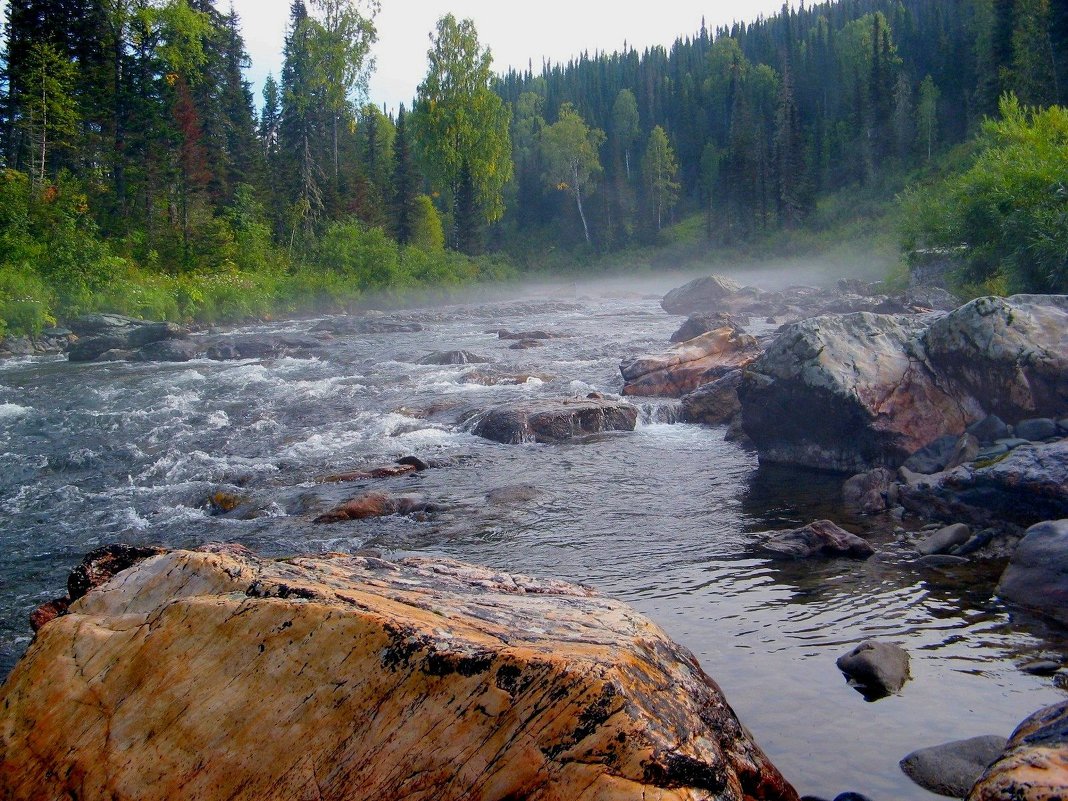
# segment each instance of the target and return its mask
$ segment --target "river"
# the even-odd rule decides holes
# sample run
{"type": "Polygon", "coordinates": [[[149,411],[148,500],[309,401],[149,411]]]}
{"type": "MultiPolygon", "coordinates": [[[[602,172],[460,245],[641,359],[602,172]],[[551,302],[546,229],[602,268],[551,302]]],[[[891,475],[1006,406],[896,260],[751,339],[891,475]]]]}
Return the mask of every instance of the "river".
{"type": "MultiPolygon", "coordinates": [[[[569,445],[500,445],[474,437],[459,422],[464,412],[506,399],[620,391],[619,360],[662,348],[681,320],[661,312],[657,298],[673,283],[660,280],[629,288],[574,285],[525,297],[392,313],[389,318],[421,323],[423,331],[339,336],[325,343],[322,356],[229,362],[68,364],[63,357],[13,359],[0,365],[0,676],[6,675],[29,642],[28,612],[63,590],[67,572],[89,549],[114,541],[182,547],[217,541],[237,542],[268,556],[378,548],[388,555],[439,554],[509,570],[590,584],[641,609],[696,654],[770,757],[800,792],[827,796],[854,789],[880,801],[934,798],[901,775],[896,762],[913,749],[986,733],[1007,735],[1025,715],[1066,695],[1051,679],[1025,674],[1018,665],[1043,654],[1066,655],[1065,635],[1011,615],[991,593],[1000,564],[939,573],[911,567],[889,524],[853,520],[837,506],[841,477],[759,466],[755,455],[724,439],[725,429],[667,423],[671,406],[650,405],[634,433],[605,435],[569,445]],[[375,483],[375,488],[419,493],[445,509],[437,514],[314,526],[312,517],[357,493],[361,485],[318,483],[325,474],[387,463],[408,454],[436,463],[435,469],[375,483]],[[827,516],[870,537],[883,553],[869,561],[771,562],[754,547],[754,533],[798,524],[827,516]],[[913,678],[899,695],[867,704],[834,667],[836,657],[869,636],[900,642],[911,652],[913,678]],[[493,359],[493,365],[425,366],[415,363],[433,350],[470,350],[493,359]],[[565,333],[537,348],[513,350],[493,332],[499,328],[565,333]],[[475,370],[533,377],[516,385],[487,386],[464,381],[475,370]],[[235,516],[214,516],[207,500],[220,489],[244,499],[235,516]]],[[[245,328],[256,333],[307,333],[319,320],[245,328]]]]}

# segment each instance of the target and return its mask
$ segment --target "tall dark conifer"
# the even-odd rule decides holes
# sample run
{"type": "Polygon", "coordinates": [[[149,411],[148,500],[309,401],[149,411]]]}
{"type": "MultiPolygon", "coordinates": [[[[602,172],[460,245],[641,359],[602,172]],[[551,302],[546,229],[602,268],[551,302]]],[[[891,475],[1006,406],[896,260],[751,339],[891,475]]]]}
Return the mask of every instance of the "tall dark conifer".
{"type": "Polygon", "coordinates": [[[399,243],[406,244],[411,241],[417,212],[421,183],[413,156],[407,121],[407,113],[402,103],[398,113],[393,148],[393,167],[391,185],[392,231],[399,243]]]}

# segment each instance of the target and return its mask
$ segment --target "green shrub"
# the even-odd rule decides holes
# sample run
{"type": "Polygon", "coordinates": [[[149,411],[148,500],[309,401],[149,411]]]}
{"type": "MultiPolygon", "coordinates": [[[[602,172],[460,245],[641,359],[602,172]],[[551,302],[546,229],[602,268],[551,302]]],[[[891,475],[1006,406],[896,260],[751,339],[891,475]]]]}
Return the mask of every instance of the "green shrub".
{"type": "Polygon", "coordinates": [[[986,121],[973,164],[964,171],[930,188],[909,190],[903,197],[903,244],[906,249],[965,246],[964,267],[958,278],[962,293],[983,292],[998,289],[1004,292],[1068,292],[1068,156],[1068,108],[1033,109],[1022,107],[1013,95],[1001,98],[1001,119],[986,121]]]}
{"type": "Polygon", "coordinates": [[[0,333],[39,335],[44,328],[55,324],[54,308],[55,300],[53,294],[39,276],[23,269],[12,269],[0,266],[0,333]]]}

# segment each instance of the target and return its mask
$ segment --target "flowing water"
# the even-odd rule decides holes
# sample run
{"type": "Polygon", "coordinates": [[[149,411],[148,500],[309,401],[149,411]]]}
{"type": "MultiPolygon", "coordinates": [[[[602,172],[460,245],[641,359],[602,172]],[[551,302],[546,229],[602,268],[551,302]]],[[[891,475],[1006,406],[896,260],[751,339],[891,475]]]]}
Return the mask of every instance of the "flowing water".
{"type": "MultiPolygon", "coordinates": [[[[1011,615],[992,594],[1000,565],[936,573],[912,567],[887,522],[852,520],[838,508],[839,477],[759,466],[755,455],[724,439],[725,429],[674,424],[671,404],[647,405],[637,430],[559,446],[494,444],[467,433],[459,420],[472,409],[510,399],[620,391],[619,359],[662,348],[680,321],[659,310],[659,284],[654,295],[571,287],[555,296],[395,313],[391,318],[422,323],[418,332],[340,336],[326,342],[321,357],[175,364],[72,364],[48,357],[0,362],[0,676],[6,675],[30,640],[26,614],[63,590],[67,572],[90,549],[113,541],[190,547],[213,541],[238,542],[268,556],[376,548],[390,555],[439,554],[509,570],[588,583],[641,609],[697,655],[764,749],[801,792],[827,796],[853,788],[881,801],[934,798],[901,775],[896,761],[915,748],[987,733],[1007,735],[1025,715],[1066,695],[1053,680],[1021,673],[1019,664],[1043,654],[1065,655],[1064,635],[1011,615]],[[387,463],[408,454],[436,463],[431,471],[372,483],[375,488],[421,494],[443,512],[321,526],[310,520],[371,484],[318,484],[323,475],[387,463]],[[838,561],[771,562],[754,547],[754,533],[828,516],[871,537],[883,553],[867,562],[838,561]],[[865,638],[878,637],[902,643],[912,653],[913,679],[899,695],[868,704],[838,673],[834,659],[865,638]],[[493,359],[493,365],[423,366],[415,362],[434,350],[468,349],[493,359]],[[493,332],[500,328],[564,333],[537,349],[513,350],[493,332]],[[532,377],[514,385],[485,386],[464,381],[475,371],[532,377]],[[207,499],[220,490],[239,496],[243,504],[229,515],[214,516],[207,499]]],[[[252,328],[254,332],[306,333],[315,320],[252,328]]]]}

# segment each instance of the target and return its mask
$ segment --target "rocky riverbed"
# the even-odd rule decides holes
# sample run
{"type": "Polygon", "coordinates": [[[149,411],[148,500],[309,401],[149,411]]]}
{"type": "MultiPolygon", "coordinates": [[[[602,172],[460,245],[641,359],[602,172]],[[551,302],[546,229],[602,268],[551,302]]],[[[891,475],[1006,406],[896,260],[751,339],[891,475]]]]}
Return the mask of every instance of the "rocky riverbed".
{"type": "MultiPolygon", "coordinates": [[[[74,593],[49,603],[70,564],[104,541],[130,541],[142,556],[221,541],[250,546],[265,556],[213,554],[270,573],[274,556],[359,551],[351,592],[373,581],[367,567],[403,574],[406,555],[457,558],[502,570],[593,585],[651,615],[711,673],[789,783],[829,799],[851,789],[875,798],[930,798],[895,763],[915,749],[982,735],[1007,735],[1022,717],[1062,698],[1063,533],[1065,356],[1065,300],[1025,297],[939,310],[937,292],[890,299],[863,285],[756,289],[713,276],[666,295],[599,295],[335,318],[211,334],[99,315],[73,324],[60,344],[81,367],[56,356],[23,356],[0,366],[0,435],[6,552],[3,652],[9,666],[28,640],[23,617],[37,607],[35,649],[14,675],[22,709],[34,709],[35,676],[61,666],[63,656],[44,656],[49,631],[134,631],[114,624],[116,609],[74,593]],[[834,662],[848,653],[881,654],[886,643],[904,647],[906,668],[880,692],[854,692],[834,662]]],[[[747,739],[716,717],[720,749],[741,748],[735,774],[723,773],[724,756],[687,750],[703,719],[698,711],[651,711],[643,700],[634,723],[668,716],[683,724],[659,746],[633,752],[648,788],[676,788],[682,797],[789,797],[774,768],[757,768],[747,739]]],[[[590,748],[581,765],[609,765],[609,754],[584,734],[565,748],[590,748]]],[[[309,586],[332,585],[333,558],[307,564],[309,586]]],[[[315,605],[323,593],[290,588],[264,597],[315,605]]],[[[658,649],[667,672],[689,662],[673,643],[658,649]]],[[[24,713],[4,720],[9,742],[25,742],[24,713]]],[[[707,704],[694,684],[679,703],[707,704]]],[[[152,596],[157,605],[186,592],[172,588],[152,596]]]]}

